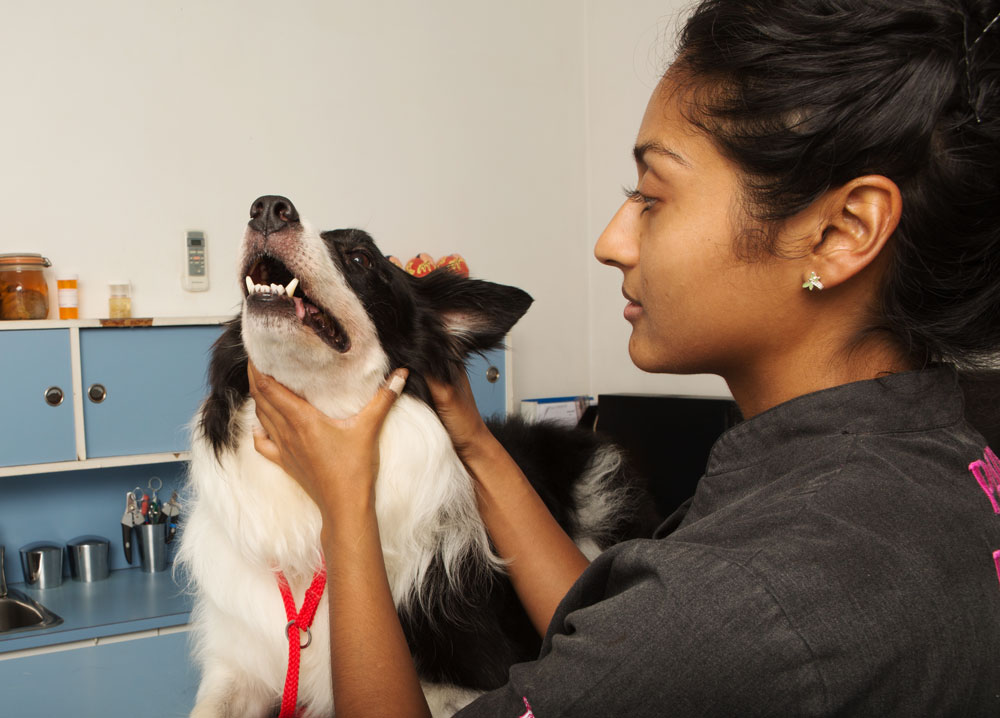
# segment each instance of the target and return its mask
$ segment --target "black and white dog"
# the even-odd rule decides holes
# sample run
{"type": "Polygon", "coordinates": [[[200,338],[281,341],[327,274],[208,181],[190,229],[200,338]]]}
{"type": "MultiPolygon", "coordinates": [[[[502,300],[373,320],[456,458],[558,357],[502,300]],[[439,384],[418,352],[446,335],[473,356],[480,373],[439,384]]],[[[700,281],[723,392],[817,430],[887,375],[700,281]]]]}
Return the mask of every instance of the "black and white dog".
{"type": "MultiPolygon", "coordinates": [[[[533,300],[520,289],[462,277],[446,268],[417,279],[386,260],[366,233],[355,229],[316,232],[285,197],[265,196],[254,202],[238,265],[245,296],[241,315],[231,322],[214,348],[210,366],[210,392],[197,417],[190,469],[189,504],[178,559],[195,592],[194,653],[203,673],[193,716],[266,716],[275,714],[285,680],[288,655],[285,612],[275,577],[279,569],[287,578],[298,606],[321,558],[319,510],[293,480],[255,451],[251,435],[257,420],[248,394],[247,359],[333,418],[358,413],[397,366],[411,369],[405,390],[388,415],[381,435],[376,505],[386,566],[394,600],[434,714],[448,715],[481,692],[504,684],[510,664],[535,658],[540,642],[518,601],[477,511],[473,484],[432,407],[424,377],[454,377],[469,354],[496,348],[533,300]]],[[[590,556],[633,531],[636,495],[619,452],[588,433],[514,422],[490,425],[527,475],[558,520],[590,556]]],[[[312,628],[312,647],[302,652],[298,696],[306,715],[332,715],[327,604],[324,596],[312,628]]]]}

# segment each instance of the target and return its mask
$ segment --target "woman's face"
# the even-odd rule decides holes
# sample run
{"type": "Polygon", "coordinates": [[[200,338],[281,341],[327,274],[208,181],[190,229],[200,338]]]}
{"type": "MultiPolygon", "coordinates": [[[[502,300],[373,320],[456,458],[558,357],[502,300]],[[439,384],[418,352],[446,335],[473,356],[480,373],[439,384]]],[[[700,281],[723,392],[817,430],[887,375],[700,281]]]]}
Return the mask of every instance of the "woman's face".
{"type": "Polygon", "coordinates": [[[685,120],[678,106],[684,96],[667,77],[653,93],[641,125],[635,149],[638,177],[635,195],[624,202],[597,242],[594,253],[601,262],[620,268],[624,274],[623,291],[628,301],[624,315],[633,327],[628,349],[633,362],[645,371],[679,373],[717,373],[726,376],[731,370],[746,370],[770,351],[780,351],[782,318],[792,291],[803,291],[785,263],[771,258],[750,263],[734,255],[734,240],[740,227],[750,225],[740,207],[739,183],[735,168],[698,129],[685,120]]]}

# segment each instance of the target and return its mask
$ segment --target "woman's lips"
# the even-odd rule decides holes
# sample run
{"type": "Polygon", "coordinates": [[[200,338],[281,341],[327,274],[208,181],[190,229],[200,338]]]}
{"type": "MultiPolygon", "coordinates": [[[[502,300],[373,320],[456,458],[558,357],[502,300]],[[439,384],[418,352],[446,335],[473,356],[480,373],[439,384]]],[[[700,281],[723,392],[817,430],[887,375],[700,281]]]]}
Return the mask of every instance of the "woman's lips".
{"type": "Polygon", "coordinates": [[[627,293],[623,290],[623,296],[629,301],[624,310],[624,317],[627,321],[632,322],[639,318],[642,313],[643,309],[641,304],[627,293]]]}

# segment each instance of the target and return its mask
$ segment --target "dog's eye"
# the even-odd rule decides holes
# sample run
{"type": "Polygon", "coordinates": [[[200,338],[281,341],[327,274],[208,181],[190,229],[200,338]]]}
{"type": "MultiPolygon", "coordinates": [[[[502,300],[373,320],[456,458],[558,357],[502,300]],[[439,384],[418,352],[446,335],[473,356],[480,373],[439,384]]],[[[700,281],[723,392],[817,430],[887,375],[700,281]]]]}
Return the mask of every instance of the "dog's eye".
{"type": "Polygon", "coordinates": [[[365,268],[371,268],[372,262],[370,255],[365,250],[353,250],[346,253],[346,257],[348,261],[356,263],[365,268]]]}

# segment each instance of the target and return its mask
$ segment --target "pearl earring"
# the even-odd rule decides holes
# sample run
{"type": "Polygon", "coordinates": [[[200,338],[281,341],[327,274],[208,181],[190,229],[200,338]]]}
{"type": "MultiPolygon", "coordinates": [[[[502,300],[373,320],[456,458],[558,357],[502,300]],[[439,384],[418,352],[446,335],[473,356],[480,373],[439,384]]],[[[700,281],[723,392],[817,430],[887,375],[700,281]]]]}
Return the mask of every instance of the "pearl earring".
{"type": "Polygon", "coordinates": [[[815,272],[811,272],[806,281],[802,284],[802,288],[812,291],[814,289],[821,290],[825,288],[820,278],[815,272]]]}

